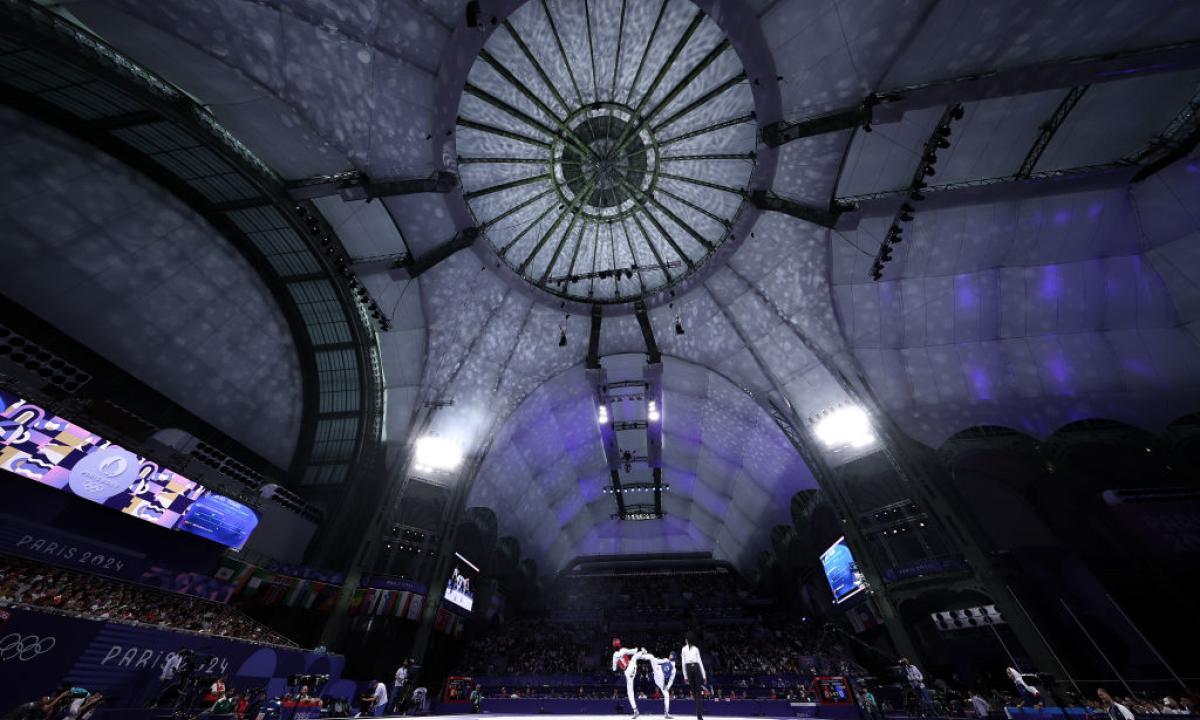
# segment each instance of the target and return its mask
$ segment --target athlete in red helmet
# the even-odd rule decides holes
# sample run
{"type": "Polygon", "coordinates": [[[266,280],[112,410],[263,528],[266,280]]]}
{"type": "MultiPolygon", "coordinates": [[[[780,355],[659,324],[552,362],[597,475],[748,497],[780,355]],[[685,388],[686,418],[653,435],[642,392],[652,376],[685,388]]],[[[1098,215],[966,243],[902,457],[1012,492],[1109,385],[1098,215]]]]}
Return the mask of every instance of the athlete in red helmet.
{"type": "Polygon", "coordinates": [[[637,671],[637,662],[646,651],[642,649],[622,648],[620,638],[614,638],[612,643],[614,649],[612,667],[613,672],[623,671],[626,679],[627,693],[632,710],[633,719],[639,717],[634,690],[634,681],[637,671]]]}

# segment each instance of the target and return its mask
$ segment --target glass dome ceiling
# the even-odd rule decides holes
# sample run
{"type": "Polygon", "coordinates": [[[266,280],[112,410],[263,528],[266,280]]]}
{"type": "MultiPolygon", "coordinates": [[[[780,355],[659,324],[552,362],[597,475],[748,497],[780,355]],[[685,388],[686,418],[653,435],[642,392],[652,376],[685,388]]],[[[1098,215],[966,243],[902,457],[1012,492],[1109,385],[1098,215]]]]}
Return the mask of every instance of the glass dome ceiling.
{"type": "Polygon", "coordinates": [[[471,69],[459,107],[456,146],[464,197],[493,249],[508,266],[528,282],[560,297],[595,303],[625,303],[676,284],[702,265],[729,237],[754,168],[756,135],[753,97],[740,59],[714,21],[688,0],[529,0],[495,28],[471,69]]]}

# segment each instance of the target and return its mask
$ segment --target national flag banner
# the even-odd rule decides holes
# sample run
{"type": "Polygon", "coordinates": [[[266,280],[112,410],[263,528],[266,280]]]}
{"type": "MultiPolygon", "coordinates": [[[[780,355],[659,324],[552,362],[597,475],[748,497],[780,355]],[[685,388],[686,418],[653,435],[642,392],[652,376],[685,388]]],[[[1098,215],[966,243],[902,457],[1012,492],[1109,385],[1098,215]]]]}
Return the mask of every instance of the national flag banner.
{"type": "Polygon", "coordinates": [[[412,592],[403,591],[398,593],[397,601],[394,605],[392,615],[396,617],[405,617],[408,610],[408,606],[411,601],[412,592]]]}
{"type": "Polygon", "coordinates": [[[425,596],[420,594],[414,594],[412,601],[409,606],[408,615],[408,619],[413,620],[419,619],[423,606],[425,596]]]}
{"type": "Polygon", "coordinates": [[[351,615],[357,615],[361,613],[362,607],[364,600],[365,590],[361,589],[357,589],[353,593],[347,612],[351,615]]]}
{"type": "Polygon", "coordinates": [[[326,584],[321,592],[318,593],[319,596],[314,605],[315,609],[320,612],[332,612],[336,604],[342,586],[333,584],[326,584]]]}
{"type": "Polygon", "coordinates": [[[302,606],[309,591],[310,581],[301,579],[290,579],[292,585],[283,601],[284,604],[290,607],[297,607],[302,606]]]}

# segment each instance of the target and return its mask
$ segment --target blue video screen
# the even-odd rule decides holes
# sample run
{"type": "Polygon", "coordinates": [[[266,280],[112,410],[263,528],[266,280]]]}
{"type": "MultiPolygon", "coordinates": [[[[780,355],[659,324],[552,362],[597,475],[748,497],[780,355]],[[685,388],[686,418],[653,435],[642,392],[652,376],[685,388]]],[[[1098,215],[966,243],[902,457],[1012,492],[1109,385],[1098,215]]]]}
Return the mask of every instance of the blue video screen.
{"type": "Polygon", "coordinates": [[[165,528],[185,531],[240,550],[259,521],[252,509],[130,451],[5,389],[0,389],[0,469],[165,528]]]}
{"type": "Polygon", "coordinates": [[[860,592],[864,589],[862,577],[858,570],[857,564],[843,536],[821,554],[821,562],[833,594],[834,603],[840,603],[860,592]]]}
{"type": "Polygon", "coordinates": [[[189,507],[177,525],[177,529],[193,534],[236,549],[241,549],[258,523],[258,518],[254,511],[241,503],[219,494],[207,494],[189,507]]]}

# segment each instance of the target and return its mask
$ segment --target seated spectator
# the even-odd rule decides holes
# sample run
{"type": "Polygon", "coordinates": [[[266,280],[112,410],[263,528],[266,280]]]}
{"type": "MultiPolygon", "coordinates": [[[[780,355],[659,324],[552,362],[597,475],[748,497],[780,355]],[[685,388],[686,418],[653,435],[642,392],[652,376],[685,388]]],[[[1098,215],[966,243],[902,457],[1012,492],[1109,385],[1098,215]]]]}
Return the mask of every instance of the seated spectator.
{"type": "Polygon", "coordinates": [[[211,706],[205,711],[200,714],[199,718],[222,717],[230,717],[234,715],[236,711],[236,701],[227,691],[222,688],[221,692],[211,706]]]}
{"type": "Polygon", "coordinates": [[[1101,688],[1097,690],[1097,697],[1101,702],[1104,710],[1108,715],[1110,720],[1135,720],[1134,714],[1129,707],[1115,700],[1105,689],[1101,688]]]}
{"type": "Polygon", "coordinates": [[[289,641],[226,606],[193,597],[125,583],[114,579],[42,565],[24,560],[0,556],[0,606],[9,604],[44,609],[83,617],[136,624],[145,624],[254,641],[290,645],[289,641]]]}

